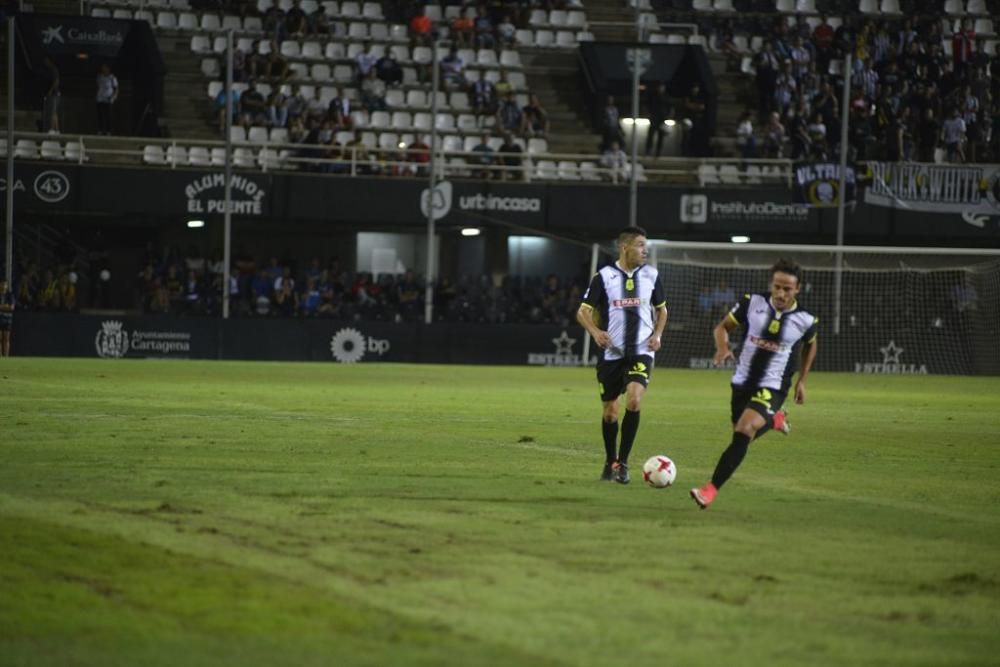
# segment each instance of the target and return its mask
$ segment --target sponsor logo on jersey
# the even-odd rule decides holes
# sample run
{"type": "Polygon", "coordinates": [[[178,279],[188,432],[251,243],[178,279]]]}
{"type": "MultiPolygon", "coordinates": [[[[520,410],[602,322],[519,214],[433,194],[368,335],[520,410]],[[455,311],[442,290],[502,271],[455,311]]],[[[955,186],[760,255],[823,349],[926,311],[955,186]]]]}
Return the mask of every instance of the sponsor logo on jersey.
{"type": "Polygon", "coordinates": [[[611,306],[615,308],[637,307],[647,303],[647,300],[636,297],[631,298],[617,299],[611,300],[611,306]]]}
{"type": "Polygon", "coordinates": [[[787,344],[775,341],[764,339],[754,335],[750,335],[748,339],[750,343],[759,348],[774,353],[787,351],[789,347],[787,344]]]}

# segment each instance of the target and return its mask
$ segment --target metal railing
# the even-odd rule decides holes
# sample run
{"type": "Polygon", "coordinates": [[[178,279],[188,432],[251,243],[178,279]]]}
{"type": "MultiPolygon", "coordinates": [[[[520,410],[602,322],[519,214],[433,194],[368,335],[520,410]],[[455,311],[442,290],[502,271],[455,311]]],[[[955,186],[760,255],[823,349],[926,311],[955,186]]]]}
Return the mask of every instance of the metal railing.
{"type": "MultiPolygon", "coordinates": [[[[89,135],[15,133],[15,158],[91,165],[203,169],[222,168],[225,164],[225,141],[178,138],[170,139],[89,135]],[[191,149],[196,149],[195,161],[191,161],[191,149]]],[[[423,177],[429,167],[430,148],[405,146],[375,148],[353,144],[339,145],[269,142],[233,142],[232,162],[236,170],[261,172],[282,171],[325,173],[334,176],[386,175],[423,177]]],[[[601,154],[592,153],[517,153],[446,150],[440,145],[433,153],[442,176],[460,178],[487,178],[525,182],[538,181],[601,181],[614,184],[628,182],[630,165],[601,165],[601,154]]],[[[793,169],[789,159],[694,158],[662,157],[647,162],[638,176],[641,181],[733,186],[767,183],[790,186],[793,169]],[[707,172],[703,167],[716,167],[715,173],[707,172]]]]}

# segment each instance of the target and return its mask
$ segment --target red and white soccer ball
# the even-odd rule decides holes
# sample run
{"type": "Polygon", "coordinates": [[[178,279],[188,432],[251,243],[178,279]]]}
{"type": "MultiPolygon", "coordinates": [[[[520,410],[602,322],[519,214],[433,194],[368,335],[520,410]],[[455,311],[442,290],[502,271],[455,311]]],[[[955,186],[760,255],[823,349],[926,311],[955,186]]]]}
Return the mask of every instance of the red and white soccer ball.
{"type": "Polygon", "coordinates": [[[665,488],[670,486],[675,482],[677,470],[676,466],[670,458],[664,455],[657,455],[648,459],[643,466],[643,479],[650,486],[656,488],[665,488]]]}

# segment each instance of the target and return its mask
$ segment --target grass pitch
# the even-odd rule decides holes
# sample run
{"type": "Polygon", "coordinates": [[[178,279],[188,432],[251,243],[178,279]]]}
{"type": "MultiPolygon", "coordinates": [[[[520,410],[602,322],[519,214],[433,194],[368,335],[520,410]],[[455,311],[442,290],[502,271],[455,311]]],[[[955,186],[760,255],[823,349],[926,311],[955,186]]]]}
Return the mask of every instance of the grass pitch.
{"type": "Polygon", "coordinates": [[[790,408],[791,436],[772,434],[752,445],[749,457],[709,511],[697,511],[686,490],[706,480],[728,440],[728,373],[657,370],[643,409],[633,468],[657,452],[671,455],[679,466],[677,485],[668,490],[600,483],[599,403],[592,369],[5,359],[0,372],[0,665],[553,665],[982,666],[1000,662],[1000,379],[814,374],[807,406],[790,408]]]}

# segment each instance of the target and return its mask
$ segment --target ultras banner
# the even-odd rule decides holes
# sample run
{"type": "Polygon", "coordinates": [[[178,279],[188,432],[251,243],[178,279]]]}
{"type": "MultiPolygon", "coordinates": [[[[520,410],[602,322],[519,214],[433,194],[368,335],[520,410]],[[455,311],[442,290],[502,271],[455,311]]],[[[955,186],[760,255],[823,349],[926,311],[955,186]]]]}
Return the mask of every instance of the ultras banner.
{"type": "Polygon", "coordinates": [[[916,213],[933,214],[942,225],[968,226],[977,229],[996,229],[1000,223],[1000,165],[992,164],[970,165],[956,165],[913,163],[869,163],[871,184],[865,189],[864,202],[872,206],[916,213]]]}

